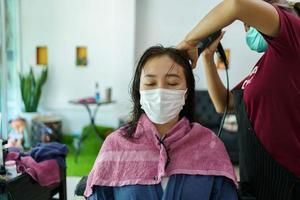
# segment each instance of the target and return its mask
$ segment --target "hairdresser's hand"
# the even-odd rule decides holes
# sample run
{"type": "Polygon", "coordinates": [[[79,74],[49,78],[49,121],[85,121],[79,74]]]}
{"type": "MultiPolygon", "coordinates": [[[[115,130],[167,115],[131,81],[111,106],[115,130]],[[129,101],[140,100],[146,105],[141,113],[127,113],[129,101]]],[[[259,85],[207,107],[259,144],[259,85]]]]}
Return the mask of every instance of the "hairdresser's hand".
{"type": "Polygon", "coordinates": [[[204,50],[201,55],[202,55],[203,62],[210,62],[214,60],[214,55],[217,49],[218,45],[223,37],[225,33],[224,30],[219,37],[209,46],[205,49],[204,50]]]}
{"type": "Polygon", "coordinates": [[[182,41],[182,42],[178,44],[176,48],[180,50],[182,50],[186,51],[188,55],[190,60],[191,60],[192,66],[194,68],[196,67],[198,58],[198,50],[196,46],[191,44],[185,40],[182,41]]]}

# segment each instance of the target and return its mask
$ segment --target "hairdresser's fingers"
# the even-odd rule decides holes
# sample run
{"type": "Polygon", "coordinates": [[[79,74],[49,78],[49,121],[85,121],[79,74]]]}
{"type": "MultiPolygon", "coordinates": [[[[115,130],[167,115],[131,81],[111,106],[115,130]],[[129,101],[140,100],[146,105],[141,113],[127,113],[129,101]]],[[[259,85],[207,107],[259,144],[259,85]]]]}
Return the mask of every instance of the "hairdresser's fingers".
{"type": "Polygon", "coordinates": [[[180,50],[186,51],[187,55],[188,54],[190,61],[191,59],[191,64],[193,68],[195,68],[197,63],[198,57],[198,51],[197,47],[194,46],[188,43],[187,41],[183,40],[182,42],[178,44],[176,48],[180,50]]]}
{"type": "Polygon", "coordinates": [[[211,49],[212,51],[216,51],[217,48],[219,44],[225,33],[226,32],[222,32],[220,36],[207,48],[211,49]]]}
{"type": "Polygon", "coordinates": [[[198,50],[199,49],[196,48],[188,50],[188,54],[191,61],[191,64],[192,68],[195,68],[197,64],[198,58],[198,50]]]}
{"type": "Polygon", "coordinates": [[[176,49],[183,50],[187,50],[188,48],[187,43],[186,45],[185,41],[181,41],[176,47],[176,49]]]}
{"type": "Polygon", "coordinates": [[[204,54],[204,56],[208,55],[213,54],[216,52],[218,45],[223,37],[225,33],[226,32],[222,32],[220,36],[210,45],[204,50],[202,54],[204,54]]]}
{"type": "Polygon", "coordinates": [[[183,41],[179,43],[176,47],[176,49],[183,50],[184,51],[188,51],[188,50],[196,48],[196,47],[192,45],[185,40],[183,40],[183,41]]]}

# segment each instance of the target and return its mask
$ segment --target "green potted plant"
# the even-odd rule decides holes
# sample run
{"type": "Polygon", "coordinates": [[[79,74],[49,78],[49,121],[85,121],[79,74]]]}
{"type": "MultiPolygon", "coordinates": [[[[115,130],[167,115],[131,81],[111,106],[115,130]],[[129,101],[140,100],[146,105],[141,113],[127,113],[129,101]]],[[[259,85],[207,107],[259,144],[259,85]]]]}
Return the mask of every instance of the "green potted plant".
{"type": "Polygon", "coordinates": [[[38,116],[37,112],[40,99],[42,92],[42,88],[45,83],[47,78],[48,70],[46,66],[42,68],[41,75],[37,76],[35,75],[32,67],[30,69],[29,73],[19,73],[20,85],[21,95],[24,107],[23,111],[22,116],[26,121],[28,135],[25,144],[25,146],[30,147],[32,138],[32,131],[31,129],[32,119],[38,116]]]}
{"type": "Polygon", "coordinates": [[[47,67],[44,67],[39,77],[35,77],[33,70],[31,66],[29,74],[24,74],[20,73],[19,75],[20,79],[21,92],[22,100],[24,104],[24,111],[27,112],[37,112],[37,110],[42,91],[42,87],[46,81],[47,77],[47,71],[48,73],[47,67]]]}

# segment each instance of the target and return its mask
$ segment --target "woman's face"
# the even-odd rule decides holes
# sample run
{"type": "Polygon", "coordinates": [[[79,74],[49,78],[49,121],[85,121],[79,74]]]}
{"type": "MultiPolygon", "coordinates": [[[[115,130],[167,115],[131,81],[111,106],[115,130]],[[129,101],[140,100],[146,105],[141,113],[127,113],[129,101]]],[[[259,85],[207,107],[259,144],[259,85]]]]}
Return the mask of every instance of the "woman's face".
{"type": "Polygon", "coordinates": [[[179,65],[175,62],[168,56],[167,55],[163,55],[163,56],[153,58],[146,62],[146,63],[142,71],[140,79],[140,90],[148,90],[160,88],[178,90],[186,90],[187,88],[183,67],[179,65]]]}

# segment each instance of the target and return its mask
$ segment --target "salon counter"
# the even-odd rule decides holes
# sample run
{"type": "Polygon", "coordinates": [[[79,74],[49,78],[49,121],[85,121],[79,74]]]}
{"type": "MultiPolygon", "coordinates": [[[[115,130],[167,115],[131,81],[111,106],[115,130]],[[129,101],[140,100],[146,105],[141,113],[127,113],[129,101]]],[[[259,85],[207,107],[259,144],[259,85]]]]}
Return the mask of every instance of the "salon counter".
{"type": "Polygon", "coordinates": [[[54,186],[48,187],[43,187],[41,186],[27,174],[25,173],[10,180],[6,181],[0,181],[0,200],[53,200],[51,199],[67,200],[66,185],[66,169],[61,167],[60,172],[61,179],[60,183],[54,186]],[[59,194],[59,198],[54,198],[55,194],[59,194]]]}

